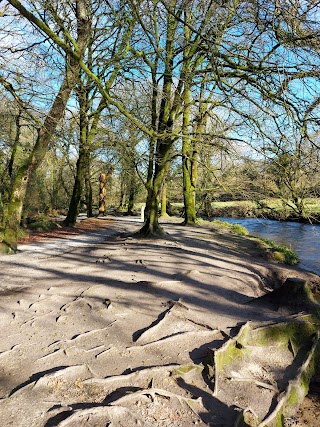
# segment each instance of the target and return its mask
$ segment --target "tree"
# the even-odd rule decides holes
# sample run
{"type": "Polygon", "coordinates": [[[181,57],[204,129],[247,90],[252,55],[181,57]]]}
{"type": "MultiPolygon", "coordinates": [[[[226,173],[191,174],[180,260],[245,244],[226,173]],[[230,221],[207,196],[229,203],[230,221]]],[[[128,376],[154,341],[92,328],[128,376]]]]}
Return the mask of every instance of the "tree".
{"type": "MultiPolygon", "coordinates": [[[[79,69],[79,64],[72,56],[67,59],[65,75],[48,114],[41,125],[38,120],[34,115],[32,119],[39,124],[37,130],[37,139],[29,154],[18,169],[12,182],[9,200],[4,219],[4,236],[1,245],[2,252],[15,252],[17,248],[17,239],[22,213],[23,205],[29,179],[32,172],[37,168],[44,158],[54,131],[56,127],[63,115],[66,105],[76,81],[76,75],[79,69]]],[[[90,25],[83,0],[78,0],[76,7],[77,29],[77,43],[80,57],[83,55],[86,48],[88,29],[90,25]]],[[[27,111],[28,107],[18,95],[11,84],[8,89],[14,96],[21,108],[27,111]]]]}
{"type": "MultiPolygon", "coordinates": [[[[139,81],[150,87],[150,97],[151,111],[150,120],[146,121],[136,113],[132,113],[126,106],[125,101],[118,96],[116,84],[108,91],[97,69],[91,69],[79,55],[75,39],[65,26],[60,26],[68,41],[53,32],[45,20],[34,15],[17,0],[7,1],[50,38],[56,45],[74,58],[91,81],[96,85],[109,108],[117,110],[149,139],[150,150],[147,182],[148,192],[145,224],[140,233],[146,235],[161,233],[158,221],[158,199],[162,186],[166,166],[171,159],[173,147],[184,142],[185,187],[186,195],[190,188],[187,182],[190,176],[190,153],[188,147],[193,140],[191,107],[198,101],[202,81],[208,82],[204,100],[213,90],[212,103],[205,105],[209,113],[215,105],[217,115],[223,120],[231,119],[232,124],[237,122],[237,136],[233,129],[223,135],[219,135],[218,139],[252,143],[248,129],[260,137],[269,133],[268,124],[272,121],[273,131],[278,124],[272,119],[279,114],[285,116],[293,115],[298,122],[310,123],[318,102],[317,89],[307,96],[301,96],[301,88],[316,78],[315,65],[319,62],[317,55],[313,56],[314,62],[307,60],[306,51],[316,53],[316,26],[311,22],[311,13],[318,9],[317,3],[295,2],[288,12],[288,2],[257,0],[248,1],[230,0],[226,2],[194,0],[187,2],[180,0],[131,0],[125,4],[120,0],[119,5],[128,10],[128,14],[133,17],[135,22],[130,41],[128,63],[121,66],[121,79],[134,85],[139,81]],[[298,110],[303,99],[303,113],[298,110]]],[[[185,197],[186,203],[193,198],[185,197]]],[[[190,221],[194,220],[193,212],[190,221]]]]}
{"type": "MultiPolygon", "coordinates": [[[[285,208],[290,208],[299,219],[311,219],[306,204],[307,198],[318,197],[319,167],[319,151],[314,145],[303,138],[297,139],[294,145],[293,141],[281,141],[275,146],[269,148],[273,153],[268,155],[270,160],[267,161],[266,172],[269,177],[266,187],[272,193],[273,197],[280,198],[285,208]]],[[[316,143],[316,139],[313,139],[316,143]]]]}
{"type": "MultiPolygon", "coordinates": [[[[107,10],[102,9],[102,2],[88,2],[87,6],[90,11],[91,20],[94,20],[94,27],[90,28],[87,57],[85,59],[88,69],[93,70],[98,69],[99,80],[103,81],[105,91],[109,92],[115,82],[122,67],[122,63],[127,56],[133,24],[132,17],[127,14],[125,8],[119,9],[111,7],[107,10]],[[110,37],[111,43],[107,42],[110,37]],[[107,29],[101,31],[103,27],[107,29]],[[114,21],[115,25],[110,23],[114,21]]],[[[85,182],[86,190],[87,216],[92,216],[92,191],[90,179],[90,160],[95,147],[95,139],[103,110],[109,106],[105,98],[101,97],[91,79],[83,71],[79,73],[76,90],[79,108],[79,154],[74,187],[67,216],[64,222],[67,225],[74,224],[78,215],[80,199],[83,191],[83,185],[85,182]]]]}

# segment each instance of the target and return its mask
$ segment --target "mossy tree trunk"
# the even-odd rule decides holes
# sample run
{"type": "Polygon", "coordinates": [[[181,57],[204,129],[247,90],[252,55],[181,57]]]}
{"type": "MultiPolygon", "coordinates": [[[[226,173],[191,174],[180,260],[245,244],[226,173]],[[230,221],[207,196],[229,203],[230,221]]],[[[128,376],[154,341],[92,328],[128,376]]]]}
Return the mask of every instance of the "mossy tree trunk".
{"type": "Polygon", "coordinates": [[[81,81],[81,77],[79,75],[78,82],[78,87],[77,92],[80,110],[79,115],[79,153],[76,165],[76,175],[72,194],[67,215],[63,224],[68,226],[75,224],[78,216],[81,197],[82,196],[85,179],[90,176],[90,152],[88,144],[88,113],[89,109],[88,98],[88,93],[83,81],[81,81]]]}
{"type": "Polygon", "coordinates": [[[128,205],[127,210],[127,214],[131,216],[134,215],[134,200],[135,192],[133,188],[134,187],[131,187],[129,192],[128,205]]]}
{"type": "Polygon", "coordinates": [[[85,170],[90,166],[88,165],[89,159],[89,155],[88,150],[84,147],[80,147],[79,155],[76,166],[76,173],[74,185],[72,194],[67,215],[64,221],[64,225],[72,225],[76,223],[76,220],[79,213],[79,208],[81,197],[83,192],[83,188],[85,176],[85,170]]]}
{"type": "Polygon", "coordinates": [[[153,177],[153,183],[152,187],[149,192],[146,205],[147,212],[144,225],[139,233],[144,236],[159,235],[163,234],[163,231],[159,223],[158,217],[159,201],[159,196],[162,186],[164,178],[166,166],[170,159],[170,154],[172,143],[173,143],[171,138],[168,138],[168,140],[159,140],[157,143],[158,146],[157,151],[157,160],[153,177]]]}
{"type": "Polygon", "coordinates": [[[184,206],[185,216],[184,223],[185,225],[194,224],[196,221],[196,213],[195,194],[196,190],[195,185],[195,181],[193,175],[194,170],[193,165],[193,146],[191,139],[189,135],[190,131],[189,129],[190,123],[190,104],[191,98],[190,94],[190,90],[187,86],[184,91],[184,101],[183,124],[183,135],[182,158],[183,180],[183,186],[184,206]]]}
{"type": "Polygon", "coordinates": [[[197,58],[196,53],[199,41],[197,38],[191,43],[192,33],[189,26],[193,24],[193,19],[191,18],[190,5],[185,7],[184,16],[184,35],[187,45],[184,51],[184,64],[183,68],[184,74],[184,88],[182,97],[183,101],[182,148],[182,160],[183,182],[184,210],[185,214],[184,225],[195,224],[196,220],[196,192],[197,170],[197,143],[193,131],[191,136],[191,88],[194,69],[201,63],[201,58],[197,58]]]}
{"type": "MultiPolygon", "coordinates": [[[[85,180],[87,193],[86,191],[87,217],[92,216],[92,190],[90,181],[90,161],[92,153],[94,150],[94,140],[96,136],[101,115],[108,103],[105,98],[101,98],[98,107],[92,112],[94,97],[91,92],[93,87],[91,79],[82,71],[78,76],[77,84],[78,88],[77,92],[79,103],[80,126],[79,149],[79,155],[77,163],[77,170],[74,185],[73,193],[70,201],[68,213],[64,223],[66,225],[71,225],[75,224],[79,210],[80,201],[82,196],[85,180]]],[[[121,68],[121,59],[125,58],[129,50],[129,42],[133,27],[133,19],[127,19],[127,27],[123,37],[115,47],[114,57],[115,59],[113,69],[105,83],[104,89],[108,94],[115,81],[121,68]]],[[[92,61],[94,50],[92,33],[88,34],[88,69],[91,70],[94,68],[92,61]]]]}
{"type": "Polygon", "coordinates": [[[86,197],[86,201],[87,217],[89,218],[93,217],[93,192],[92,187],[90,174],[90,170],[85,172],[85,177],[86,197]]]}
{"type": "MultiPolygon", "coordinates": [[[[6,253],[15,253],[17,249],[18,234],[27,187],[30,176],[37,168],[43,160],[48,150],[49,144],[56,128],[64,113],[67,102],[76,83],[80,68],[78,60],[71,57],[67,61],[66,73],[57,95],[47,116],[43,124],[38,131],[37,140],[29,156],[23,162],[18,169],[12,182],[10,197],[4,220],[4,238],[0,245],[0,251],[6,253]]],[[[85,0],[78,0],[76,4],[77,28],[77,42],[79,49],[78,53],[81,58],[83,56],[87,45],[91,24],[88,14],[85,0]]]]}
{"type": "Polygon", "coordinates": [[[161,210],[161,217],[168,217],[167,208],[167,197],[168,181],[168,177],[171,164],[170,159],[166,162],[164,174],[162,186],[160,194],[161,210]]]}
{"type": "Polygon", "coordinates": [[[183,177],[184,191],[185,225],[190,224],[194,224],[196,221],[196,197],[198,178],[199,147],[200,141],[202,141],[204,132],[208,118],[207,101],[203,101],[200,95],[199,111],[194,121],[192,133],[193,137],[192,139],[188,136],[187,129],[190,124],[189,114],[184,113],[184,130],[183,149],[183,177]]]}
{"type": "Polygon", "coordinates": [[[165,217],[168,216],[167,211],[167,183],[166,178],[165,176],[163,183],[161,193],[161,217],[165,217]]]}
{"type": "Polygon", "coordinates": [[[46,155],[51,138],[58,123],[63,116],[66,104],[70,96],[73,86],[74,81],[72,67],[70,67],[62,83],[59,91],[42,127],[38,132],[37,140],[30,154],[18,168],[12,180],[10,195],[7,208],[4,213],[4,237],[1,243],[1,252],[6,253],[15,253],[17,249],[18,236],[24,203],[28,182],[32,172],[38,167],[46,155]]]}
{"type": "Polygon", "coordinates": [[[170,160],[170,155],[171,149],[175,140],[172,133],[174,122],[179,106],[181,90],[181,79],[176,88],[173,97],[173,72],[175,53],[175,39],[178,23],[176,16],[180,16],[182,9],[176,12],[172,10],[173,13],[168,13],[167,17],[166,28],[165,67],[159,115],[157,115],[157,98],[159,94],[159,90],[154,90],[152,100],[152,121],[153,127],[157,129],[159,135],[164,135],[159,137],[155,140],[151,139],[150,147],[152,151],[149,164],[147,185],[148,193],[145,211],[145,222],[139,233],[144,236],[158,235],[164,233],[158,221],[158,213],[159,197],[163,182],[167,165],[170,160]]]}
{"type": "Polygon", "coordinates": [[[18,237],[24,201],[29,177],[31,170],[32,169],[25,164],[25,168],[20,167],[12,186],[9,202],[4,214],[4,235],[3,240],[1,243],[1,252],[10,254],[17,252],[17,247],[18,237]]]}
{"type": "MultiPolygon", "coordinates": [[[[147,193],[147,197],[144,215],[145,223],[147,219],[151,214],[150,210],[152,205],[151,201],[152,197],[153,189],[153,178],[155,162],[155,157],[156,153],[155,150],[157,145],[155,137],[151,137],[149,145],[149,154],[147,176],[146,185],[147,193]]],[[[154,64],[151,65],[152,85],[151,113],[151,125],[153,132],[157,132],[158,120],[158,115],[157,108],[159,96],[159,88],[157,71],[159,59],[160,58],[156,57],[154,64]]],[[[156,34],[156,39],[159,44],[159,38],[156,34]]],[[[139,232],[143,233],[142,231],[139,232]]]]}

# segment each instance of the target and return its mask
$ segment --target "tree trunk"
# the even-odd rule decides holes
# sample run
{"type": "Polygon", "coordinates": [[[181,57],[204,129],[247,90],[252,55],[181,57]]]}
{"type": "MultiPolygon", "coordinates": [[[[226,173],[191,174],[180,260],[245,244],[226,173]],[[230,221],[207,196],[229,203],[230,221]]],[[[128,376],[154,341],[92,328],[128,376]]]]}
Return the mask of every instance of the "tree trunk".
{"type": "Polygon", "coordinates": [[[11,192],[9,204],[7,209],[5,213],[4,226],[4,235],[3,240],[0,246],[0,252],[5,253],[16,253],[17,249],[18,233],[20,228],[20,224],[22,215],[23,205],[27,188],[28,181],[30,172],[30,168],[26,167],[23,171],[21,167],[19,172],[15,178],[11,192]]]}
{"type": "Polygon", "coordinates": [[[89,154],[85,148],[84,150],[81,146],[79,153],[79,155],[76,166],[76,175],[72,194],[67,215],[63,223],[67,226],[73,225],[76,223],[77,217],[79,213],[79,207],[82,194],[85,176],[85,171],[88,166],[87,163],[89,160],[89,154]]]}
{"type": "Polygon", "coordinates": [[[70,96],[74,82],[72,70],[69,69],[62,83],[59,91],[42,127],[38,133],[37,140],[30,155],[19,168],[13,180],[7,208],[4,213],[4,238],[0,245],[0,251],[4,253],[15,253],[17,250],[18,232],[22,215],[23,206],[25,198],[28,181],[31,174],[40,164],[43,160],[46,154],[53,133],[58,123],[63,116],[66,104],[70,96]]]}
{"type": "Polygon", "coordinates": [[[163,235],[163,230],[159,223],[158,218],[158,209],[159,201],[158,199],[163,182],[164,177],[167,163],[170,157],[170,152],[173,142],[171,138],[168,138],[164,140],[158,140],[157,157],[157,162],[155,168],[153,180],[153,184],[149,191],[146,204],[146,209],[145,224],[138,233],[143,236],[159,235],[163,235]]]}
{"type": "Polygon", "coordinates": [[[106,199],[107,193],[106,184],[108,177],[109,176],[105,173],[101,173],[99,179],[99,211],[98,216],[105,216],[106,208],[106,199]]]}
{"type": "Polygon", "coordinates": [[[75,224],[79,213],[79,209],[80,201],[82,196],[85,179],[90,175],[90,154],[88,144],[88,101],[88,93],[83,81],[81,79],[81,73],[79,70],[77,81],[77,88],[76,90],[79,103],[79,125],[80,129],[79,140],[79,155],[76,166],[76,175],[72,195],[69,206],[68,213],[64,221],[64,225],[69,226],[75,224]]]}
{"type": "MultiPolygon", "coordinates": [[[[46,154],[53,134],[60,120],[63,116],[67,102],[74,87],[79,74],[80,66],[78,61],[72,58],[68,58],[68,62],[66,68],[66,73],[58,93],[46,118],[38,134],[38,137],[30,155],[23,163],[18,170],[13,182],[7,210],[4,220],[4,238],[0,245],[0,252],[9,253],[16,252],[17,248],[18,232],[22,214],[23,205],[25,198],[28,181],[32,172],[38,167],[43,160],[46,154]]],[[[91,27],[91,22],[88,16],[85,0],[78,0],[76,4],[77,8],[77,40],[80,56],[83,56],[87,45],[91,27]]]]}
{"type": "Polygon", "coordinates": [[[192,180],[192,148],[189,136],[184,136],[183,141],[183,183],[184,205],[185,214],[184,225],[195,224],[196,220],[195,190],[194,184],[192,180]]]}
{"type": "MultiPolygon", "coordinates": [[[[192,175],[193,171],[192,161],[193,147],[193,143],[190,137],[190,125],[191,103],[191,65],[189,59],[191,55],[191,46],[190,42],[191,36],[191,32],[189,26],[185,24],[184,27],[184,34],[185,38],[188,43],[187,47],[184,51],[184,71],[185,75],[184,80],[183,103],[183,115],[182,134],[183,132],[182,151],[183,187],[185,217],[184,222],[185,225],[191,224],[195,224],[196,220],[195,189],[195,187],[192,175]]],[[[187,6],[185,13],[185,23],[189,22],[191,17],[189,8],[187,6]]]]}
{"type": "Polygon", "coordinates": [[[147,237],[155,235],[162,235],[163,231],[159,224],[158,219],[158,198],[154,188],[151,193],[147,199],[147,203],[148,209],[144,225],[141,229],[138,234],[144,237],[147,237]]]}
{"type": "Polygon", "coordinates": [[[165,179],[164,180],[161,192],[161,217],[166,217],[168,216],[167,211],[167,183],[165,179]]]}
{"type": "MultiPolygon", "coordinates": [[[[150,146],[155,151],[150,154],[150,159],[154,164],[149,164],[148,173],[148,193],[145,211],[145,223],[138,234],[143,236],[162,235],[163,231],[159,224],[158,217],[158,199],[163,182],[167,163],[170,157],[170,151],[174,141],[173,136],[164,136],[158,138],[154,147],[154,141],[152,138],[150,146]],[[149,174],[153,171],[152,178],[149,174]]],[[[158,132],[161,135],[165,134],[171,135],[175,118],[180,101],[180,92],[181,78],[179,82],[172,101],[173,73],[175,50],[174,46],[178,22],[174,14],[168,13],[167,17],[166,28],[165,66],[161,104],[159,109],[158,132]]],[[[153,98],[152,108],[152,123],[154,128],[156,122],[156,103],[153,98]]],[[[157,96],[157,90],[152,97],[157,96]]]]}
{"type": "Polygon", "coordinates": [[[92,187],[91,183],[89,170],[87,170],[85,176],[86,197],[86,201],[87,217],[89,218],[93,217],[93,194],[92,187]]]}
{"type": "Polygon", "coordinates": [[[134,215],[134,202],[135,190],[132,184],[130,187],[128,202],[127,214],[131,216],[134,215]]]}
{"type": "Polygon", "coordinates": [[[131,155],[129,159],[128,178],[129,182],[128,189],[129,191],[128,198],[127,215],[131,215],[130,216],[134,215],[134,207],[135,197],[137,193],[138,179],[137,181],[134,159],[134,148],[132,148],[131,153],[131,155]]]}

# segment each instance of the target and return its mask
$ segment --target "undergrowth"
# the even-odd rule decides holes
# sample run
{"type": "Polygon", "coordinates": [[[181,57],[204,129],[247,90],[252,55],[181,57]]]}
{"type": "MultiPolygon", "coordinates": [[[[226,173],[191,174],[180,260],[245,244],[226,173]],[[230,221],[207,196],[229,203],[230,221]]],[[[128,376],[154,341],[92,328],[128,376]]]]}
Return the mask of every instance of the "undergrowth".
{"type": "Polygon", "coordinates": [[[28,224],[28,229],[35,231],[45,232],[53,230],[56,228],[57,228],[57,224],[55,221],[48,219],[42,218],[40,218],[35,221],[28,224]]]}
{"type": "Polygon", "coordinates": [[[202,226],[207,226],[211,228],[218,229],[224,228],[229,230],[234,234],[241,236],[248,236],[249,234],[248,230],[244,227],[239,224],[231,224],[227,222],[221,220],[217,220],[209,221],[201,219],[198,219],[198,224],[202,226]]]}
{"type": "MultiPolygon", "coordinates": [[[[28,230],[25,229],[20,227],[18,230],[18,238],[24,238],[28,237],[29,233],[28,234],[28,230]]],[[[0,228],[0,242],[3,241],[4,235],[4,229],[2,228],[0,228]]]]}
{"type": "Polygon", "coordinates": [[[293,266],[298,264],[299,260],[295,252],[286,246],[284,245],[279,245],[274,242],[270,240],[259,237],[253,236],[254,238],[263,243],[262,247],[266,249],[267,252],[271,253],[272,256],[275,261],[293,266]]]}

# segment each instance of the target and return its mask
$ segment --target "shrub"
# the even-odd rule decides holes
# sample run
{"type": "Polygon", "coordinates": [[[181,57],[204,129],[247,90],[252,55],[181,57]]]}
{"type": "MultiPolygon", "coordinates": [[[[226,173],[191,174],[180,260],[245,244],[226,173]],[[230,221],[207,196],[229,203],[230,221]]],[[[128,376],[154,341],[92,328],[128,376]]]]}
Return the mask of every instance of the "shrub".
{"type": "Polygon", "coordinates": [[[44,232],[53,230],[58,227],[57,223],[53,220],[46,217],[47,216],[40,215],[39,216],[28,220],[28,223],[27,228],[31,230],[36,231],[44,232]]]}
{"type": "Polygon", "coordinates": [[[270,253],[271,253],[273,259],[278,262],[281,263],[287,264],[292,266],[298,264],[299,260],[295,252],[286,246],[284,245],[279,245],[272,241],[271,240],[255,237],[258,240],[264,243],[264,248],[270,253]]]}
{"type": "Polygon", "coordinates": [[[248,236],[249,234],[248,230],[244,227],[239,224],[236,224],[232,225],[231,231],[236,234],[240,236],[248,236]]]}

